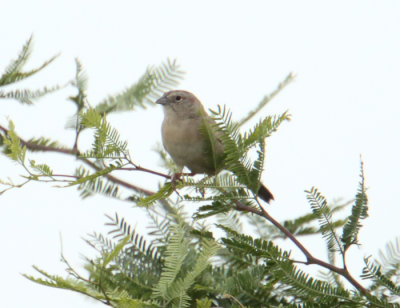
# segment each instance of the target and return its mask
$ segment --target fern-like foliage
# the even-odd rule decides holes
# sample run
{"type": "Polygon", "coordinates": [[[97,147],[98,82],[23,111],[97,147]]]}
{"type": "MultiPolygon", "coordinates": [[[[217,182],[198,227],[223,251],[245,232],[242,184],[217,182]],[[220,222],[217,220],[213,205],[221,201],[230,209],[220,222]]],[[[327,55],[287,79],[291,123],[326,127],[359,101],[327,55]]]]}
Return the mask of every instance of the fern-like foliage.
{"type": "Polygon", "coordinates": [[[180,69],[175,60],[173,61],[168,59],[167,61],[158,66],[149,66],[146,71],[139,80],[138,82],[131,86],[121,93],[114,96],[110,96],[96,106],[96,110],[101,113],[106,113],[131,110],[138,107],[144,108],[148,105],[153,103],[155,99],[159,97],[164,92],[169,90],[177,85],[182,78],[184,73],[180,69]]]}
{"type": "Polygon", "coordinates": [[[53,86],[55,87],[43,87],[42,89],[36,90],[25,89],[21,90],[20,89],[7,91],[7,92],[0,90],[0,98],[5,99],[13,99],[25,104],[33,104],[34,101],[48,94],[56,91],[60,89],[62,87],[58,86],[53,86]]]}
{"type": "Polygon", "coordinates": [[[35,160],[29,160],[30,166],[30,167],[41,175],[48,177],[50,177],[53,175],[53,171],[50,166],[49,166],[46,164],[37,164],[35,160]]]}
{"type": "Polygon", "coordinates": [[[343,229],[343,233],[341,239],[343,243],[345,252],[352,244],[358,244],[358,234],[361,227],[361,220],[362,220],[368,217],[368,200],[366,192],[364,173],[363,167],[363,163],[361,161],[360,181],[358,191],[355,198],[355,202],[352,208],[351,214],[348,218],[348,222],[346,224],[343,229]]]}
{"type": "MultiPolygon", "coordinates": [[[[288,219],[281,222],[284,227],[294,235],[301,236],[321,234],[321,229],[319,225],[319,218],[313,213],[308,213],[293,219],[288,219]]],[[[286,239],[286,235],[273,226],[271,225],[265,224],[265,219],[259,216],[245,216],[249,221],[254,228],[259,237],[270,240],[281,239],[286,239]]],[[[331,213],[332,214],[339,212],[349,206],[351,202],[347,202],[343,204],[333,204],[329,205],[331,213]]],[[[331,225],[336,229],[343,227],[343,226],[348,220],[344,219],[332,218],[332,222],[331,225]]]]}
{"type": "Polygon", "coordinates": [[[395,275],[399,276],[400,272],[400,239],[396,238],[395,242],[390,242],[386,244],[385,251],[381,250],[379,253],[380,264],[382,265],[383,272],[388,275],[393,276],[391,275],[395,275]]]}
{"type": "Polygon", "coordinates": [[[108,216],[109,221],[106,225],[112,228],[107,236],[94,233],[86,241],[100,253],[100,257],[88,261],[85,267],[89,274],[89,279],[85,279],[67,264],[69,273],[75,278],[71,280],[51,275],[39,270],[48,280],[27,276],[30,280],[49,286],[69,289],[89,295],[113,307],[120,307],[123,293],[123,301],[151,305],[171,307],[193,307],[195,299],[209,302],[206,295],[209,289],[205,283],[204,271],[210,271],[210,258],[215,255],[219,247],[213,239],[200,239],[195,243],[183,224],[172,224],[167,228],[168,239],[164,247],[155,246],[140,235],[123,219],[116,214],[114,217],[108,216]],[[192,296],[199,293],[199,297],[192,296]]]}
{"type": "Polygon", "coordinates": [[[399,241],[397,238],[395,242],[389,242],[386,246],[385,252],[381,251],[379,252],[380,260],[373,260],[369,257],[364,259],[365,265],[362,276],[363,278],[372,280],[371,290],[380,298],[384,299],[391,303],[400,303],[400,286],[399,282],[400,274],[400,246],[399,241]]]}
{"type": "Polygon", "coordinates": [[[162,257],[158,251],[157,247],[147,243],[143,236],[139,234],[127,223],[116,214],[114,217],[108,216],[109,222],[106,224],[112,228],[107,237],[94,233],[87,241],[89,244],[101,253],[102,257],[95,261],[91,261],[87,268],[93,277],[99,280],[103,279],[102,285],[106,279],[109,289],[118,288],[123,288],[133,298],[150,300],[152,287],[159,279],[163,262],[162,257]]]}
{"type": "Polygon", "coordinates": [[[116,212],[113,218],[107,214],[106,216],[110,221],[105,225],[114,228],[107,233],[113,236],[114,239],[129,237],[131,242],[135,245],[136,249],[141,252],[144,256],[148,256],[148,260],[156,260],[161,263],[161,256],[157,250],[157,248],[151,244],[148,245],[144,237],[136,232],[132,226],[126,222],[124,218],[120,218],[116,212]]]}
{"type": "Polygon", "coordinates": [[[182,196],[184,200],[191,201],[224,201],[229,202],[233,200],[242,200],[244,203],[248,199],[254,198],[247,187],[239,182],[231,173],[223,171],[212,177],[208,177],[197,180],[189,176],[182,177],[178,187],[190,188],[190,194],[186,194],[182,196]],[[196,195],[192,194],[194,190],[198,193],[196,195]]]}
{"type": "Polygon", "coordinates": [[[257,123],[253,129],[243,134],[239,130],[239,124],[232,121],[232,113],[225,108],[218,106],[217,111],[210,110],[212,114],[213,118],[216,122],[215,128],[218,135],[218,139],[224,144],[225,164],[224,168],[230,171],[236,176],[239,183],[243,184],[256,194],[257,194],[260,184],[260,179],[263,168],[265,152],[265,138],[269,137],[278,127],[283,121],[291,119],[287,113],[274,117],[269,116],[257,123]],[[257,158],[253,161],[249,158],[248,153],[253,147],[256,147],[257,158]]]}
{"type": "Polygon", "coordinates": [[[34,267],[35,270],[45,277],[45,279],[41,278],[37,278],[30,275],[23,275],[32,281],[46,286],[76,291],[94,298],[97,298],[101,300],[104,299],[104,295],[99,291],[94,288],[91,288],[82,281],[78,279],[66,279],[56,275],[52,275],[41,269],[35,266],[34,267]]]}
{"type": "MultiPolygon", "coordinates": [[[[212,112],[217,123],[217,129],[220,134],[219,137],[224,146],[225,158],[225,168],[233,172],[237,177],[239,182],[247,186],[254,191],[257,192],[259,183],[255,181],[254,174],[251,162],[246,155],[245,149],[241,148],[239,142],[240,138],[240,134],[238,125],[232,122],[232,113],[225,108],[218,107],[218,112],[210,111],[212,112]]],[[[258,181],[258,174],[257,179],[258,181]]]]}
{"type": "MultiPolygon", "coordinates": [[[[85,184],[88,182],[92,182],[92,185],[99,185],[98,184],[99,182],[96,184],[96,180],[100,177],[106,175],[114,170],[118,169],[121,165],[111,165],[107,167],[99,170],[93,173],[88,172],[87,170],[83,168],[79,168],[77,171],[76,176],[78,179],[69,183],[68,186],[78,185],[85,184]]],[[[80,186],[81,190],[84,186],[80,186]]]]}
{"type": "MultiPolygon", "coordinates": [[[[341,285],[317,279],[297,267],[291,258],[290,252],[284,251],[271,241],[244,235],[226,226],[218,225],[227,235],[221,239],[221,245],[216,244],[215,235],[206,229],[190,229],[186,226],[182,216],[177,211],[175,215],[156,223],[159,231],[148,239],[137,233],[124,218],[120,218],[117,214],[108,217],[110,232],[105,236],[95,233],[86,241],[100,253],[98,258],[88,260],[85,267],[89,274],[89,279],[84,278],[68,265],[68,272],[73,278],[63,278],[45,273],[45,280],[28,276],[31,280],[49,286],[68,289],[88,295],[112,307],[126,307],[121,303],[137,304],[141,307],[199,307],[195,305],[226,307],[289,307],[360,307],[372,305],[374,307],[399,307],[383,296],[368,295],[364,297],[355,292],[351,292],[341,285]]],[[[379,285],[396,292],[398,287],[383,279],[376,269],[370,267],[364,272],[370,274],[364,278],[379,281],[379,285]]]]}
{"type": "Polygon", "coordinates": [[[313,213],[318,219],[320,223],[320,228],[322,235],[327,241],[328,249],[331,251],[341,251],[343,254],[341,243],[339,237],[335,231],[336,227],[333,223],[332,216],[332,211],[327,202],[324,196],[313,186],[309,191],[306,191],[308,200],[311,206],[313,213]]]}
{"type": "MultiPolygon", "coordinates": [[[[151,300],[135,299],[125,290],[121,290],[120,288],[110,289],[106,289],[105,282],[104,280],[96,281],[95,279],[87,280],[76,273],[72,274],[76,277],[66,279],[56,275],[52,275],[39,268],[34,265],[34,269],[41,274],[45,278],[37,278],[30,275],[24,275],[25,277],[34,282],[43,285],[56,288],[74,291],[92,298],[112,307],[139,307],[154,308],[159,307],[159,303],[151,300]]],[[[105,274],[108,272],[103,269],[101,273],[105,274]]]]}
{"type": "Polygon", "coordinates": [[[158,284],[155,286],[153,294],[154,298],[160,299],[167,304],[169,303],[173,303],[175,307],[189,307],[190,299],[187,293],[187,289],[193,284],[194,278],[202,272],[208,266],[208,258],[212,256],[214,250],[211,246],[207,246],[204,253],[200,255],[192,271],[187,273],[184,277],[180,277],[182,267],[189,253],[190,242],[185,237],[185,231],[181,226],[176,225],[171,228],[172,233],[165,253],[165,267],[162,273],[158,284]]]}
{"type": "Polygon", "coordinates": [[[46,67],[56,59],[57,55],[51,58],[38,67],[27,71],[23,70],[29,59],[32,52],[32,35],[25,44],[16,59],[12,60],[5,69],[0,78],[0,98],[7,99],[14,99],[25,104],[32,104],[33,101],[45,95],[55,91],[61,88],[60,86],[44,87],[38,90],[22,89],[10,90],[6,91],[1,89],[2,87],[16,83],[32,76],[39,72],[46,67]]]}
{"type": "Polygon", "coordinates": [[[223,214],[229,211],[233,208],[233,205],[229,202],[224,202],[224,200],[214,200],[211,204],[207,205],[200,206],[197,210],[194,216],[194,218],[198,219],[202,219],[208,217],[213,216],[217,214],[223,214]]]}
{"type": "Polygon", "coordinates": [[[273,281],[279,276],[280,283],[286,283],[286,291],[297,301],[301,302],[313,300],[321,303],[338,305],[342,303],[351,303],[350,293],[341,287],[334,286],[324,281],[318,280],[310,276],[294,266],[290,258],[290,254],[280,249],[270,241],[265,241],[261,239],[254,239],[250,236],[240,234],[228,228],[220,226],[229,236],[229,238],[222,238],[223,243],[232,252],[230,255],[231,261],[240,268],[255,267],[265,266],[264,275],[273,281]]]}
{"type": "Polygon", "coordinates": [[[88,100],[87,95],[87,90],[88,78],[83,66],[77,57],[75,60],[76,65],[76,69],[75,78],[71,81],[71,85],[76,89],[76,95],[70,96],[69,99],[76,106],[77,110],[75,114],[67,120],[66,127],[70,129],[74,129],[76,134],[75,140],[74,149],[77,149],[78,138],[81,131],[86,128],[81,122],[82,120],[82,114],[86,113],[92,109],[88,100]]]}
{"type": "Polygon", "coordinates": [[[75,61],[76,65],[76,71],[74,81],[73,79],[72,84],[77,90],[77,94],[74,96],[70,96],[70,100],[76,104],[78,111],[78,112],[84,108],[87,104],[87,97],[86,93],[88,81],[88,78],[86,73],[81,62],[76,57],[75,61]]]}
{"type": "Polygon", "coordinates": [[[110,158],[128,158],[129,154],[127,151],[127,141],[121,141],[118,131],[112,127],[106,120],[105,116],[103,116],[94,109],[89,109],[84,113],[82,115],[81,124],[87,128],[95,128],[94,141],[91,150],[85,153],[81,154],[82,157],[103,159],[110,158]]]}
{"type": "Polygon", "coordinates": [[[285,274],[282,277],[282,281],[291,286],[291,294],[298,296],[298,302],[302,302],[305,297],[309,303],[312,297],[315,302],[326,305],[335,305],[339,307],[346,306],[350,306],[350,304],[356,304],[356,302],[351,299],[350,292],[341,287],[333,285],[324,281],[319,280],[312,277],[308,274],[287,263],[283,263],[278,270],[285,274]]]}
{"type": "Polygon", "coordinates": [[[229,237],[222,238],[222,242],[224,243],[226,247],[235,251],[232,255],[233,259],[232,261],[237,262],[238,265],[243,266],[247,264],[258,264],[261,259],[266,262],[271,261],[289,261],[290,254],[280,249],[276,246],[270,241],[265,241],[261,239],[255,239],[248,235],[240,234],[222,225],[218,225],[218,227],[225,231],[229,237]]]}
{"type": "Polygon", "coordinates": [[[20,142],[20,140],[15,131],[15,127],[13,122],[10,119],[9,124],[8,134],[3,138],[3,142],[6,147],[5,151],[9,157],[10,158],[15,161],[20,162],[18,163],[23,164],[25,163],[26,151],[26,146],[22,146],[20,142]]]}
{"type": "MultiPolygon", "coordinates": [[[[61,148],[64,147],[60,145],[60,143],[54,140],[52,140],[48,138],[43,137],[39,137],[37,138],[32,138],[28,140],[28,142],[36,145],[41,146],[57,148],[61,148]]],[[[40,148],[34,149],[36,148],[32,148],[31,151],[35,151],[35,150],[39,151],[41,150],[40,148]]]]}
{"type": "Polygon", "coordinates": [[[111,168],[104,170],[106,171],[102,170],[96,173],[92,173],[83,167],[79,167],[75,173],[78,179],[74,184],[69,184],[72,185],[77,184],[78,188],[77,188],[82,198],[86,198],[92,196],[96,194],[100,194],[105,196],[114,198],[121,199],[119,186],[113,182],[107,180],[102,177],[102,175],[106,174],[115,169],[111,168]]]}
{"type": "Polygon", "coordinates": [[[86,268],[90,275],[90,280],[109,292],[115,289],[124,290],[131,299],[149,300],[151,295],[151,285],[158,280],[159,265],[155,262],[150,262],[146,268],[136,266],[140,263],[146,264],[143,255],[136,254],[138,251],[135,244],[130,242],[128,236],[120,242],[112,242],[113,248],[106,251],[104,249],[101,253],[101,257],[95,260],[88,260],[86,268]]]}
{"type": "MultiPolygon", "coordinates": [[[[382,272],[382,266],[370,260],[370,256],[364,259],[365,265],[362,276],[364,279],[368,279],[372,280],[374,284],[372,288],[378,295],[383,302],[391,303],[400,301],[400,286],[398,281],[393,281],[390,276],[386,275],[382,272]]],[[[400,307],[400,305],[397,306],[400,307]]]]}
{"type": "MultiPolygon", "coordinates": [[[[281,222],[281,228],[261,206],[257,199],[265,158],[265,140],[285,121],[291,119],[288,113],[263,118],[247,131],[242,132],[242,124],[252,118],[283,88],[294,78],[291,74],[269,95],[265,96],[258,106],[239,122],[232,121],[232,113],[223,106],[212,112],[212,121],[204,116],[204,134],[209,141],[210,153],[218,174],[200,179],[186,176],[176,183],[166,183],[154,194],[116,177],[110,173],[117,170],[154,171],[139,167],[131,159],[127,144],[107,120],[107,113],[147,107],[164,92],[175,86],[183,74],[175,62],[169,61],[148,69],[138,82],[121,93],[107,98],[95,107],[91,107],[87,94],[87,77],[81,63],[76,59],[76,75],[71,83],[78,91],[69,99],[76,105],[77,111],[68,126],[76,129],[73,147],[63,147],[57,142],[41,137],[33,137],[26,141],[19,138],[13,123],[9,122],[8,129],[0,126],[0,145],[6,155],[23,167],[25,181],[63,182],[77,187],[83,197],[99,194],[122,199],[120,186],[133,191],[128,200],[137,205],[147,205],[146,211],[152,222],[152,231],[145,235],[139,234],[125,219],[118,216],[108,216],[107,228],[111,230],[105,235],[94,232],[85,241],[96,250],[96,257],[86,259],[84,276],[75,270],[62,255],[62,260],[66,266],[67,277],[52,275],[36,267],[41,278],[25,275],[28,279],[47,286],[71,290],[88,296],[112,307],[191,307],[195,308],[228,307],[399,307],[399,284],[400,252],[399,245],[389,244],[386,253],[381,255],[382,263],[366,258],[362,277],[373,283],[368,287],[361,286],[350,274],[346,267],[345,253],[351,245],[357,244],[362,220],[368,216],[367,200],[362,164],[360,184],[350,216],[345,220],[334,220],[333,213],[342,209],[347,205],[331,206],[315,187],[307,192],[313,213],[281,222]],[[75,156],[79,162],[75,174],[59,174],[53,166],[28,158],[27,150],[56,152],[75,156]],[[309,235],[319,233],[327,240],[329,264],[311,255],[294,236],[309,235]],[[285,240],[288,236],[306,256],[306,261],[293,260],[290,252],[279,247],[275,239],[285,240]],[[323,281],[306,272],[302,265],[316,264],[331,270],[323,281]],[[93,131],[93,143],[90,149],[84,152],[79,149],[78,140],[82,129],[93,131]],[[191,212],[191,216],[182,208],[199,201],[204,202],[191,212]],[[217,140],[223,144],[225,152],[219,158],[215,148],[217,140]],[[338,275],[347,279],[358,290],[351,290],[342,283],[338,275]],[[249,222],[255,228],[256,236],[244,234],[249,222]],[[337,267],[334,262],[338,252],[342,255],[343,267],[337,267]],[[170,197],[176,189],[185,191],[178,193],[178,201],[174,202],[170,197]],[[336,233],[338,227],[343,227],[343,235],[339,238],[336,233]],[[216,219],[219,224],[210,226],[216,219]],[[267,225],[265,218],[273,223],[267,225]]],[[[34,75],[51,63],[55,57],[32,70],[23,70],[32,51],[30,38],[18,56],[6,68],[0,79],[0,98],[14,98],[23,103],[28,103],[60,87],[45,87],[41,90],[18,89],[4,91],[1,87],[9,86],[34,75]]],[[[0,184],[7,187],[0,194],[13,187],[20,187],[25,184],[0,180],[0,184]]],[[[173,163],[167,161],[166,168],[173,170],[173,163]]],[[[166,160],[165,152],[159,151],[161,159],[166,160]]]]}
{"type": "Polygon", "coordinates": [[[130,156],[127,147],[127,141],[122,141],[117,130],[112,127],[107,121],[104,115],[99,114],[95,109],[88,109],[80,114],[80,124],[77,133],[83,128],[90,128],[94,129],[94,140],[91,149],[85,152],[80,154],[80,158],[87,159],[95,159],[96,170],[91,172],[82,167],[78,168],[75,175],[77,179],[69,183],[68,186],[77,185],[82,197],[86,197],[90,196],[94,193],[100,193],[115,198],[119,198],[119,189],[117,184],[103,178],[113,171],[121,168],[130,163],[130,156]]]}
{"type": "Polygon", "coordinates": [[[240,143],[243,148],[253,147],[259,141],[269,137],[272,133],[276,132],[278,127],[285,121],[290,120],[290,115],[288,112],[284,112],[284,113],[278,116],[269,116],[261,120],[251,129],[243,134],[243,137],[240,136],[240,143]]]}
{"type": "Polygon", "coordinates": [[[267,95],[259,102],[259,104],[237,123],[241,126],[245,123],[247,122],[260,112],[262,108],[263,108],[288,85],[295,80],[295,76],[293,73],[289,73],[284,80],[280,83],[278,85],[274,91],[267,95]]]}
{"type": "Polygon", "coordinates": [[[174,191],[171,185],[171,183],[165,183],[155,194],[140,198],[139,202],[136,204],[139,206],[145,206],[147,207],[153,204],[158,201],[168,198],[174,191]]]}

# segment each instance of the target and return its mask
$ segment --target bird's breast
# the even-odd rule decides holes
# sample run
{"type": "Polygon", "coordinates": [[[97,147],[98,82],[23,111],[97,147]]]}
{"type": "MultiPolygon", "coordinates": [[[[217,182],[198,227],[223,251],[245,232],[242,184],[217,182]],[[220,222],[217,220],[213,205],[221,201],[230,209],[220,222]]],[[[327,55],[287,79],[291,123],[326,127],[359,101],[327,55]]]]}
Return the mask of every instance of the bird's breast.
{"type": "Polygon", "coordinates": [[[188,120],[164,121],[162,125],[162,135],[163,145],[174,161],[179,167],[187,166],[193,173],[209,173],[212,168],[209,163],[205,151],[205,141],[200,129],[201,125],[195,119],[186,119],[188,120]]]}

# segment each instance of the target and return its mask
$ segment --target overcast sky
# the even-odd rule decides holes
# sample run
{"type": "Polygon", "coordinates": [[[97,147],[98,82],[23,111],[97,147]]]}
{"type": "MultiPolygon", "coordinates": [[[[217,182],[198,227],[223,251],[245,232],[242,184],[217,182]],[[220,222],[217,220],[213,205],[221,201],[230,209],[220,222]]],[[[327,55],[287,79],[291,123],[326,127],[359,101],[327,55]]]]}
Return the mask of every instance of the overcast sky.
{"type": "MultiPolygon", "coordinates": [[[[316,185],[329,200],[349,200],[355,195],[359,179],[360,154],[364,159],[371,214],[360,234],[361,247],[349,252],[352,274],[359,276],[363,257],[377,252],[387,242],[399,236],[399,206],[397,197],[399,186],[400,94],[399,90],[400,50],[400,1],[200,1],[26,1],[2,0],[0,24],[1,33],[0,68],[4,68],[17,54],[30,35],[34,33],[34,49],[31,68],[61,51],[60,57],[44,72],[24,85],[34,88],[44,85],[62,84],[73,78],[75,70],[74,58],[80,58],[89,78],[89,100],[93,105],[109,94],[115,94],[136,81],[148,65],[160,63],[168,58],[176,59],[187,73],[180,87],[195,93],[208,108],[226,103],[237,119],[257,103],[292,71],[297,79],[263,110],[263,115],[279,113],[289,109],[293,120],[284,124],[267,142],[266,168],[263,179],[277,199],[269,208],[274,217],[279,219],[292,218],[310,211],[303,191],[316,185]]],[[[32,307],[99,307],[103,306],[78,294],[39,286],[23,278],[20,273],[34,273],[30,265],[35,264],[49,272],[64,275],[64,267],[60,262],[60,233],[62,237],[64,254],[77,269],[82,269],[82,255],[93,254],[81,238],[93,231],[104,230],[105,213],[112,214],[116,211],[141,230],[147,230],[140,222],[140,212],[127,203],[96,197],[82,201],[74,188],[62,189],[44,184],[31,184],[23,188],[10,191],[0,197],[2,251],[0,255],[2,306],[9,308],[32,307]]],[[[72,145],[73,133],[64,129],[66,121],[74,112],[74,107],[66,98],[73,93],[70,88],[40,100],[34,107],[22,106],[13,101],[2,101],[1,125],[7,125],[7,117],[13,119],[18,133],[25,138],[45,136],[60,140],[65,144],[72,145]]],[[[161,171],[152,148],[160,139],[161,110],[158,106],[147,110],[113,115],[109,119],[129,143],[131,154],[138,164],[161,171]]],[[[22,170],[7,158],[0,157],[0,179],[10,176],[18,183],[22,170]]],[[[71,170],[74,161],[60,155],[31,156],[39,161],[47,158],[56,170],[71,170]]],[[[161,179],[137,173],[131,180],[154,190],[161,179]]],[[[326,257],[321,241],[303,240],[317,256],[326,257]]]]}

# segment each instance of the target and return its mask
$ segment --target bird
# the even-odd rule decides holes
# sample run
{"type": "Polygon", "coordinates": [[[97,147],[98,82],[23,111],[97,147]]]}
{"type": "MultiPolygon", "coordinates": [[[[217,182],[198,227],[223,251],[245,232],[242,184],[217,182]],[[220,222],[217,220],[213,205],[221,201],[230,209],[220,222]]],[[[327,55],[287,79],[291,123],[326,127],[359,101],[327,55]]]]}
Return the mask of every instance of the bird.
{"type": "MultiPolygon", "coordinates": [[[[204,130],[204,126],[212,127],[215,122],[206,112],[200,100],[193,93],[183,90],[173,90],[164,93],[155,103],[163,106],[164,116],[161,128],[163,146],[177,166],[181,171],[185,166],[191,171],[191,175],[202,173],[209,175],[214,175],[224,169],[224,145],[218,138],[218,132],[214,132],[213,144],[214,157],[207,151],[207,147],[210,148],[210,139],[206,134],[204,130]]],[[[261,199],[268,203],[275,198],[271,192],[261,183],[257,194],[261,199]]],[[[173,180],[177,179],[180,175],[174,174],[173,180]]]]}

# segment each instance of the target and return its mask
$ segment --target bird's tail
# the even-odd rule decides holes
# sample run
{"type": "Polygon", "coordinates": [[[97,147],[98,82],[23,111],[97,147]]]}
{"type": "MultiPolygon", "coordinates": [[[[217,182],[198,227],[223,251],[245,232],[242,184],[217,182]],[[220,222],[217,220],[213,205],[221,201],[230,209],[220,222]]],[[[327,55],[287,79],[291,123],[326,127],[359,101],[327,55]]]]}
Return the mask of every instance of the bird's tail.
{"type": "Polygon", "coordinates": [[[274,200],[274,197],[270,191],[261,183],[260,187],[258,191],[258,196],[263,200],[268,203],[272,200],[274,200]]]}

